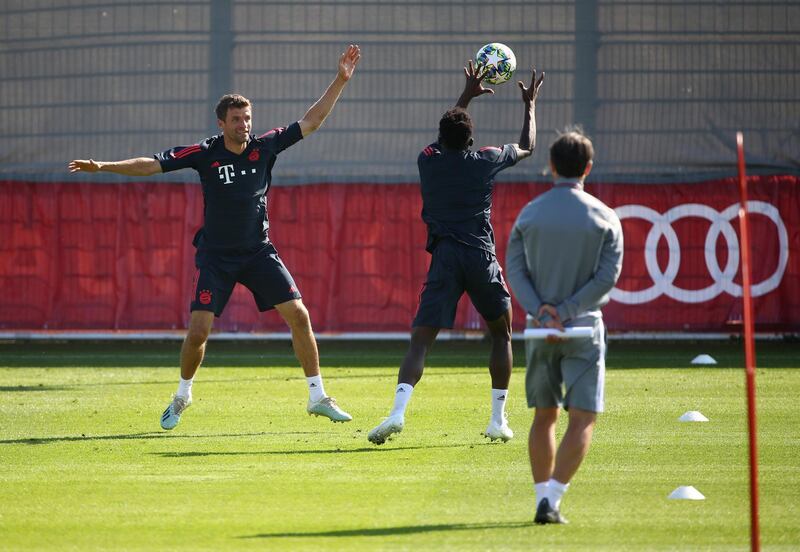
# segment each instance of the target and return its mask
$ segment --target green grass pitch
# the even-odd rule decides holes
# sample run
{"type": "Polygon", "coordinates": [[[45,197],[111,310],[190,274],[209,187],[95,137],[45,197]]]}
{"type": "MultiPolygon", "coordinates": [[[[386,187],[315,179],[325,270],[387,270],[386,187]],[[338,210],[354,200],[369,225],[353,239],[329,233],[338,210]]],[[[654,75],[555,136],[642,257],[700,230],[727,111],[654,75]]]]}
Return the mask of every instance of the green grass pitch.
{"type": "MultiPolygon", "coordinates": [[[[406,431],[379,448],[367,443],[366,434],[389,410],[404,343],[357,344],[324,342],[320,344],[326,388],[355,419],[350,424],[335,424],[305,415],[307,390],[288,343],[211,343],[194,388],[195,402],[172,433],[159,430],[158,419],[176,385],[178,343],[126,343],[0,344],[0,550],[378,550],[749,551],[748,450],[742,349],[739,343],[612,343],[608,355],[607,412],[600,417],[591,451],[562,503],[568,526],[535,526],[526,442],[531,416],[523,398],[524,358],[521,343],[515,343],[515,367],[508,408],[515,439],[506,444],[490,443],[480,436],[489,418],[488,345],[471,342],[438,342],[406,416],[406,431]],[[703,502],[667,500],[667,495],[679,485],[693,485],[707,497],[703,502]],[[703,352],[718,358],[719,368],[690,367],[690,359],[703,352]],[[680,423],[677,417],[689,410],[702,410],[710,423],[680,423]]],[[[800,551],[800,346],[795,343],[758,343],[758,397],[762,550],[800,551]]]]}

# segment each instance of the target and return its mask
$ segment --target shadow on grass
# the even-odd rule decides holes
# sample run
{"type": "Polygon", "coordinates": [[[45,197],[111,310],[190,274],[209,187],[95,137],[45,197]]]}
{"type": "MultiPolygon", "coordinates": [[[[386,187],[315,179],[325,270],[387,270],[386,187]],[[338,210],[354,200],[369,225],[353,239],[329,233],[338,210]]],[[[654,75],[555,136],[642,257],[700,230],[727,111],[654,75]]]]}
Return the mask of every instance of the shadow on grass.
{"type": "MultiPolygon", "coordinates": [[[[0,343],[0,366],[24,368],[64,367],[77,368],[89,367],[134,368],[144,367],[165,368],[177,366],[180,342],[85,342],[73,343],[20,341],[15,343],[0,343]]],[[[297,362],[290,341],[284,342],[214,342],[209,344],[204,366],[211,367],[243,367],[296,366],[297,362]]],[[[355,342],[343,341],[339,342],[320,342],[319,347],[323,366],[332,368],[399,367],[408,347],[408,341],[355,342]]],[[[433,367],[449,367],[453,366],[484,367],[488,361],[489,344],[478,342],[445,341],[436,343],[427,360],[427,365],[433,367]]]]}
{"type": "Polygon", "coordinates": [[[14,439],[0,440],[0,445],[26,444],[33,445],[40,445],[53,443],[87,441],[143,440],[164,439],[204,439],[238,437],[269,436],[304,435],[317,435],[323,432],[295,432],[268,432],[200,435],[196,434],[179,434],[160,432],[145,432],[129,434],[109,435],[93,435],[42,437],[35,437],[14,439]]]}
{"type": "Polygon", "coordinates": [[[36,392],[59,391],[63,391],[67,390],[72,386],[65,386],[61,385],[57,386],[51,386],[40,384],[36,385],[29,385],[7,386],[0,386],[0,392],[36,392]]]}
{"type": "MultiPolygon", "coordinates": [[[[50,386],[42,384],[32,385],[0,386],[0,392],[33,392],[56,391],[70,391],[83,388],[97,387],[165,385],[174,385],[174,379],[165,380],[101,382],[87,383],[73,383],[50,386]]],[[[202,378],[203,385],[224,384],[237,384],[248,382],[299,381],[304,379],[302,372],[298,366],[296,375],[288,377],[284,375],[278,376],[265,376],[242,378],[213,378],[202,378]]],[[[387,379],[387,375],[383,373],[361,374],[341,374],[331,373],[325,375],[325,381],[369,379],[387,379]]],[[[442,377],[449,378],[462,375],[467,376],[475,375],[476,371],[454,370],[435,373],[429,371],[426,375],[427,379],[442,377]]],[[[202,372],[207,376],[209,372],[208,367],[202,372]]],[[[212,367],[215,372],[221,368],[212,367]]],[[[395,376],[391,374],[389,378],[393,380],[395,376]]],[[[84,368],[90,370],[97,370],[95,368],[84,368]]]]}
{"type": "Polygon", "coordinates": [[[359,536],[374,537],[397,535],[406,535],[435,532],[452,531],[470,531],[474,530],[527,528],[533,526],[532,518],[530,521],[505,522],[498,522],[438,524],[369,528],[360,528],[324,531],[263,533],[238,537],[245,539],[292,538],[331,537],[355,537],[359,536]]]}
{"type": "Polygon", "coordinates": [[[147,454],[168,458],[203,457],[252,455],[257,456],[280,455],[336,454],[400,452],[412,450],[421,450],[455,448],[482,446],[491,446],[491,443],[466,443],[462,444],[421,446],[395,447],[388,448],[375,446],[369,447],[362,447],[354,449],[322,449],[258,451],[217,451],[153,452],[147,454]]]}

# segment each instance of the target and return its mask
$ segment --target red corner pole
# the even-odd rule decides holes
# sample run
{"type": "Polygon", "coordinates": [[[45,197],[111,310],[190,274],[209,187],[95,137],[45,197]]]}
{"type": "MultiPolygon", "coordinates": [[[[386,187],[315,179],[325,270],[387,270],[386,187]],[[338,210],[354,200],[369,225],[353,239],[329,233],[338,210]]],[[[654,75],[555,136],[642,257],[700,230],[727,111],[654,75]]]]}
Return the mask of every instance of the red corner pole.
{"type": "Polygon", "coordinates": [[[744,336],[748,417],[750,473],[751,547],[752,552],[759,552],[760,545],[758,505],[757,435],[755,389],[755,359],[754,326],[751,291],[750,246],[747,207],[748,200],[743,141],[743,136],[741,132],[737,132],[736,137],[738,161],[738,172],[741,203],[739,211],[739,216],[741,240],[741,261],[743,296],[744,336]]]}

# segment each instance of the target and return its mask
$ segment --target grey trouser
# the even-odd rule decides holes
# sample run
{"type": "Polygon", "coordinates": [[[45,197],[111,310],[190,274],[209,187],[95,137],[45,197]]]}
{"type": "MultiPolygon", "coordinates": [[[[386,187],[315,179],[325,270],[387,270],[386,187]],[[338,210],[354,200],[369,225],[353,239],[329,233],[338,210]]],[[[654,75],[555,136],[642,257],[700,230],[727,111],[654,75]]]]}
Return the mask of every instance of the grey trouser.
{"type": "Polygon", "coordinates": [[[606,333],[601,317],[589,322],[594,326],[593,338],[578,338],[565,340],[559,343],[550,344],[542,340],[526,340],[526,391],[528,406],[532,408],[545,408],[562,407],[567,410],[571,407],[592,412],[602,412],[604,408],[604,393],[606,333]]]}

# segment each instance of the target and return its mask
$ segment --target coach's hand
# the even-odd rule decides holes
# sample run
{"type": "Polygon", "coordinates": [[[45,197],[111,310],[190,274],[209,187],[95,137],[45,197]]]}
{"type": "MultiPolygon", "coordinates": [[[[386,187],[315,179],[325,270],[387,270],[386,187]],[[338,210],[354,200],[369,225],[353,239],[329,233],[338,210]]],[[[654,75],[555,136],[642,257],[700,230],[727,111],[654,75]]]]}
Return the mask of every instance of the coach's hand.
{"type": "MultiPolygon", "coordinates": [[[[562,332],[565,331],[563,324],[556,309],[553,305],[545,304],[540,307],[535,323],[540,327],[558,330],[562,332]]],[[[550,335],[545,338],[546,342],[551,344],[563,342],[565,339],[555,335],[550,335]]]]}

